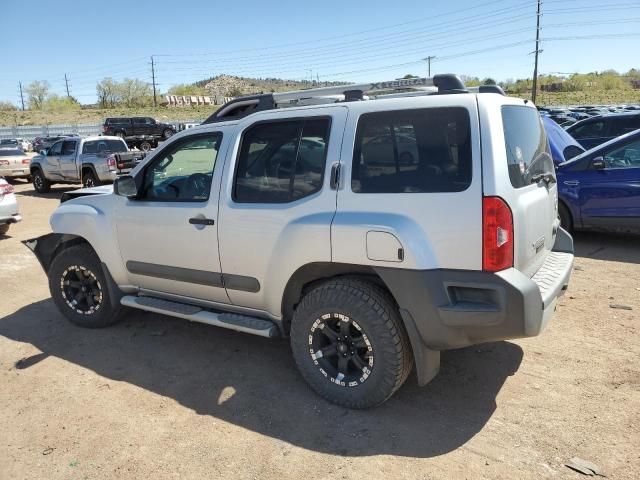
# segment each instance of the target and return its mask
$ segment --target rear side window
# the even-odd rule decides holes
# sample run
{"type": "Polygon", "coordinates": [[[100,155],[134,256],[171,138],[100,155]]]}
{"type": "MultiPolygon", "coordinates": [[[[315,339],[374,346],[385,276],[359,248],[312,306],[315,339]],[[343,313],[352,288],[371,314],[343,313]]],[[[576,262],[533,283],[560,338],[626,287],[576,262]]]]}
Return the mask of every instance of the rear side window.
{"type": "Polygon", "coordinates": [[[109,125],[117,125],[130,124],[131,120],[130,118],[110,118],[105,121],[109,125]]]}
{"type": "Polygon", "coordinates": [[[260,123],[250,127],[243,134],[238,161],[234,189],[234,200],[239,203],[283,203],[293,201],[312,194],[320,190],[322,186],[329,136],[330,118],[312,118],[306,119],[260,123]]]}
{"type": "Polygon", "coordinates": [[[96,140],[92,141],[88,141],[83,144],[82,154],[114,153],[120,153],[128,151],[126,144],[120,140],[96,140]]]}
{"type": "Polygon", "coordinates": [[[606,135],[606,124],[604,120],[597,120],[593,121],[587,122],[571,130],[571,135],[576,139],[594,138],[602,137],[606,135]]]}
{"type": "Polygon", "coordinates": [[[469,113],[464,107],[448,107],[368,113],[361,116],[358,123],[352,168],[351,190],[356,193],[403,193],[456,192],[465,190],[471,184],[472,168],[469,113]]]}
{"type": "Polygon", "coordinates": [[[612,118],[611,120],[610,137],[619,136],[630,132],[640,128],[640,116],[630,116],[628,117],[616,118],[612,118]]]}
{"type": "Polygon", "coordinates": [[[555,176],[555,170],[548,144],[546,134],[537,110],[529,107],[511,105],[502,107],[502,116],[509,175],[511,183],[515,188],[520,188],[531,184],[539,174],[550,174],[555,176]]]}

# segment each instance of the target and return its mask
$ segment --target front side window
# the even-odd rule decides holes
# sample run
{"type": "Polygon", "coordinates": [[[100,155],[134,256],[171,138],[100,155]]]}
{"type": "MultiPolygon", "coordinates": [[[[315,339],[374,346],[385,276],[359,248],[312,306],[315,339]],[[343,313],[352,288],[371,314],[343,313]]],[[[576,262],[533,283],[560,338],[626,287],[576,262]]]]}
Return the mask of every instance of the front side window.
{"type": "Polygon", "coordinates": [[[604,155],[605,167],[607,169],[636,168],[640,167],[640,140],[637,140],[624,146],[608,152],[604,155]]]}
{"type": "Polygon", "coordinates": [[[330,118],[306,119],[259,123],[248,128],[243,135],[238,158],[234,189],[234,201],[241,203],[282,203],[296,200],[321,190],[329,136],[330,118]]]}
{"type": "Polygon", "coordinates": [[[63,142],[58,142],[52,145],[48,154],[51,155],[60,155],[62,150],[62,146],[63,142]]]}
{"type": "Polygon", "coordinates": [[[536,182],[539,175],[550,175],[555,177],[555,170],[546,135],[539,115],[536,109],[523,106],[509,105],[502,107],[502,115],[505,146],[507,155],[508,171],[512,186],[516,188],[524,187],[536,182]]]}
{"type": "Polygon", "coordinates": [[[457,192],[465,190],[471,184],[472,170],[472,161],[470,137],[470,123],[468,111],[461,107],[448,107],[368,113],[361,116],[358,123],[352,167],[351,190],[356,193],[406,193],[457,192]]]}
{"type": "Polygon", "coordinates": [[[209,199],[214,168],[222,136],[221,132],[189,137],[168,147],[145,169],[142,191],[139,198],[143,200],[158,201],[166,201],[201,202],[209,199]]]}

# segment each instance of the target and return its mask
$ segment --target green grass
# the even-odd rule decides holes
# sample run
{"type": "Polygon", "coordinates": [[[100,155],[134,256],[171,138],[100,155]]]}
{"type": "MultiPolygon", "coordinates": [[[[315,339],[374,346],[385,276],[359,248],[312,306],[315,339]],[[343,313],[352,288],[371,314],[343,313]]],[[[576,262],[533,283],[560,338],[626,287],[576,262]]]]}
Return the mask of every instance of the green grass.
{"type": "Polygon", "coordinates": [[[80,124],[101,123],[106,117],[129,116],[148,116],[153,117],[160,121],[175,120],[179,121],[190,120],[202,120],[212,114],[220,106],[200,106],[196,107],[174,108],[159,107],[154,109],[153,107],[141,108],[88,109],[62,112],[30,111],[0,111],[0,126],[10,126],[60,124],[80,124]]]}

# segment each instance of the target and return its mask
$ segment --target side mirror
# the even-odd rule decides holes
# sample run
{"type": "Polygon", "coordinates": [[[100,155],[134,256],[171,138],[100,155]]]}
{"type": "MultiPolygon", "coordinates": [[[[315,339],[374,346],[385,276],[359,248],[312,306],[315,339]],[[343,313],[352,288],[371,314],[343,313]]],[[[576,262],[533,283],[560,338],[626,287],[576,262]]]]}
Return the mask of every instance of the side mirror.
{"type": "Polygon", "coordinates": [[[137,196],[137,187],[135,181],[133,177],[129,175],[125,175],[117,178],[114,183],[114,193],[117,195],[126,197],[128,198],[137,196]]]}
{"type": "Polygon", "coordinates": [[[593,159],[591,164],[592,168],[596,170],[600,170],[605,169],[606,165],[603,156],[599,156],[593,159]]]}
{"type": "Polygon", "coordinates": [[[43,156],[47,156],[48,150],[46,149],[42,149],[44,150],[40,150],[39,154],[43,156]]]}

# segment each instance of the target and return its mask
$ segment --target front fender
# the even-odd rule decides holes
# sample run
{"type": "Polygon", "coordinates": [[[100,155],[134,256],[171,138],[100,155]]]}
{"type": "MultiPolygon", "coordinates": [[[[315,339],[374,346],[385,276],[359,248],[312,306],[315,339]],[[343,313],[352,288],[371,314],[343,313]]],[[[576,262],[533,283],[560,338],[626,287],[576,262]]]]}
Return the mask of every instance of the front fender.
{"type": "Polygon", "coordinates": [[[45,273],[48,273],[52,261],[60,245],[69,241],[80,238],[78,236],[58,233],[50,233],[45,235],[31,239],[22,241],[22,243],[26,246],[33,252],[40,263],[45,273]]]}

